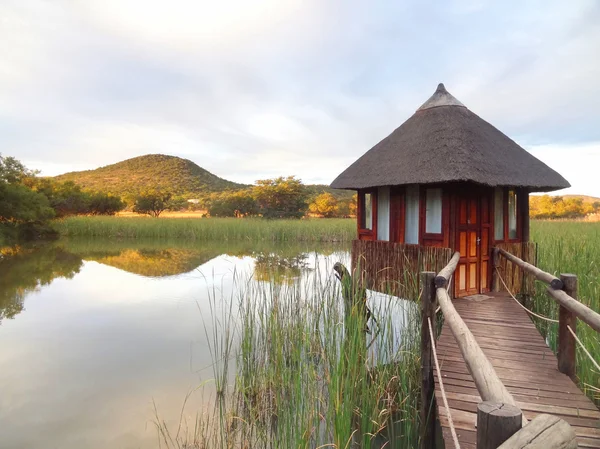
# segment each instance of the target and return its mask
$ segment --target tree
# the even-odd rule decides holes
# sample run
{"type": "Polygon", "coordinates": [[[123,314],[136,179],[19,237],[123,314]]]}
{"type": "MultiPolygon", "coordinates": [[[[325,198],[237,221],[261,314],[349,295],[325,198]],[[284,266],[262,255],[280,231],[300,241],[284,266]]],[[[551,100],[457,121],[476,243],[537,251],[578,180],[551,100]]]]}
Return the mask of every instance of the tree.
{"type": "Polygon", "coordinates": [[[151,191],[138,196],[133,207],[133,212],[141,214],[147,214],[157,219],[164,210],[168,209],[168,203],[171,197],[171,193],[155,192],[151,191]]]}
{"type": "Polygon", "coordinates": [[[176,196],[171,198],[170,198],[167,205],[167,209],[171,211],[179,211],[188,209],[189,204],[187,200],[184,198],[180,196],[176,196]]]}
{"type": "Polygon", "coordinates": [[[42,222],[54,217],[54,213],[50,206],[47,198],[42,194],[35,192],[23,185],[17,184],[0,183],[0,222],[19,224],[42,222]]]}
{"type": "Polygon", "coordinates": [[[584,202],[582,198],[572,197],[567,198],[556,196],[542,195],[544,196],[530,196],[530,217],[534,219],[570,219],[581,218],[596,211],[595,203],[584,202]]]}
{"type": "Polygon", "coordinates": [[[325,192],[314,198],[314,199],[309,205],[309,211],[314,214],[320,215],[326,218],[330,218],[336,216],[338,212],[338,200],[330,193],[325,192]]]}
{"type": "Polygon", "coordinates": [[[125,208],[126,204],[118,197],[108,194],[100,193],[89,194],[88,212],[92,215],[114,215],[125,208]]]}
{"type": "Polygon", "coordinates": [[[44,195],[34,191],[22,183],[37,172],[28,169],[16,159],[11,157],[4,157],[0,155],[0,240],[8,238],[48,236],[54,232],[47,224],[48,220],[53,217],[54,213],[49,204],[48,200],[44,195]]]}
{"type": "Polygon", "coordinates": [[[0,182],[12,184],[16,184],[22,182],[25,178],[32,177],[39,173],[36,171],[27,169],[22,163],[13,157],[8,156],[4,158],[0,153],[0,182]]]}
{"type": "Polygon", "coordinates": [[[256,215],[258,211],[257,203],[250,190],[241,190],[240,191],[228,192],[224,192],[220,194],[213,194],[208,202],[208,211],[211,216],[218,217],[240,217],[252,215],[256,215]]]}
{"type": "Polygon", "coordinates": [[[345,218],[350,217],[356,216],[357,202],[357,196],[355,193],[351,198],[338,201],[337,212],[336,216],[345,218]]]}
{"type": "Polygon", "coordinates": [[[259,211],[265,218],[301,218],[306,213],[307,207],[307,192],[305,187],[300,180],[292,176],[257,181],[253,191],[259,211]]]}

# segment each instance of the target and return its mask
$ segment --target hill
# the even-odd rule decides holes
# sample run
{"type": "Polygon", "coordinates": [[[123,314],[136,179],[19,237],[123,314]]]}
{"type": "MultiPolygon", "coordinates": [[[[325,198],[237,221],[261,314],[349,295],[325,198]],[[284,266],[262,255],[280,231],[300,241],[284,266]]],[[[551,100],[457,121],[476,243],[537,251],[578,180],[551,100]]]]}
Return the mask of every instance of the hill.
{"type": "MultiPolygon", "coordinates": [[[[175,195],[179,195],[191,198],[201,198],[210,193],[228,190],[236,190],[248,187],[248,185],[228,181],[213,174],[189,160],[173,156],[158,154],[137,157],[92,170],[67,173],[54,178],[60,181],[72,181],[88,190],[105,192],[120,196],[126,199],[134,196],[142,191],[150,189],[168,191],[175,195]]],[[[323,192],[330,192],[338,199],[350,199],[355,192],[350,191],[331,189],[328,185],[307,185],[310,197],[315,196],[323,192]]]]}
{"type": "Polygon", "coordinates": [[[211,173],[189,160],[173,156],[158,154],[151,154],[130,159],[96,169],[63,174],[54,178],[60,181],[73,181],[86,189],[106,192],[125,197],[133,196],[144,190],[153,189],[167,191],[175,195],[183,195],[191,197],[204,195],[208,193],[229,190],[241,189],[248,186],[226,180],[211,173]]]}

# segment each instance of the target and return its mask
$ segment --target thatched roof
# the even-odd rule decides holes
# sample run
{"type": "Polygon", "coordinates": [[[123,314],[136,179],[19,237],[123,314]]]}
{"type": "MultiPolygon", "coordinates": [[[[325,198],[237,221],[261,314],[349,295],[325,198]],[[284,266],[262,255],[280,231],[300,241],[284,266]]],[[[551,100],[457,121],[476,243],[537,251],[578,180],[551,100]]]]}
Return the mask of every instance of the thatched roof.
{"type": "Polygon", "coordinates": [[[403,124],[356,161],[334,180],[330,187],[342,189],[358,189],[371,187],[448,182],[471,182],[491,186],[527,187],[532,191],[550,191],[571,186],[562,176],[529,153],[500,131],[468,109],[440,84],[434,94],[403,124]]]}

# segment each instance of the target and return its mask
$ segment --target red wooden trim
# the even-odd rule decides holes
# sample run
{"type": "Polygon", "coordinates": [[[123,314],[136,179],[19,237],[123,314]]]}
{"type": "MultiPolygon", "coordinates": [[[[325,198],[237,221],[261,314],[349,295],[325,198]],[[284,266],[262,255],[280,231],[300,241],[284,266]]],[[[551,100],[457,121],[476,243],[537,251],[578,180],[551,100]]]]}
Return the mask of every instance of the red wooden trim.
{"type": "Polygon", "coordinates": [[[405,189],[402,187],[392,187],[390,190],[390,242],[395,242],[404,243],[405,239],[405,210],[406,206],[405,197],[405,189]]]}
{"type": "Polygon", "coordinates": [[[442,189],[442,229],[443,243],[444,247],[449,247],[450,237],[450,195],[447,189],[442,189]]]}

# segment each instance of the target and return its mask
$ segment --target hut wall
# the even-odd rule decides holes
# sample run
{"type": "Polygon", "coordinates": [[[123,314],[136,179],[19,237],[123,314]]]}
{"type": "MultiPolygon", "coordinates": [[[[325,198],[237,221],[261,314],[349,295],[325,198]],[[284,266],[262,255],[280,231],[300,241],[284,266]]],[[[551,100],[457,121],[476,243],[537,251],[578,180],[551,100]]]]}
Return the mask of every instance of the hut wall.
{"type": "Polygon", "coordinates": [[[409,299],[417,299],[419,292],[419,272],[424,271],[430,271],[439,272],[448,262],[452,255],[452,250],[448,248],[428,247],[416,245],[377,241],[354,240],[352,247],[352,268],[354,275],[360,275],[368,289],[409,299]]]}
{"type": "Polygon", "coordinates": [[[377,194],[377,240],[384,241],[390,241],[390,187],[379,187],[377,194]]]}

